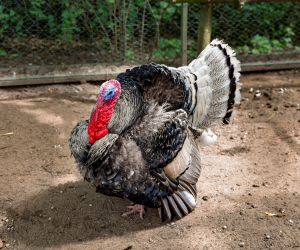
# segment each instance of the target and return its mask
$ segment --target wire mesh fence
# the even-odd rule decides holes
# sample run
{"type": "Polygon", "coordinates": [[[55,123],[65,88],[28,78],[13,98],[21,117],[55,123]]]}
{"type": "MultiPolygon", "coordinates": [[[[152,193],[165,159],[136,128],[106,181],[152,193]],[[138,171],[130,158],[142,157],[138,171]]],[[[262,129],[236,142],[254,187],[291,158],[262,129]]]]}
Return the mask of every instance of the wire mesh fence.
{"type": "MultiPolygon", "coordinates": [[[[152,61],[176,66],[180,65],[180,55],[181,47],[180,32],[181,4],[173,4],[169,1],[139,0],[2,0],[0,4],[0,72],[2,76],[11,76],[12,70],[20,75],[37,75],[54,73],[54,69],[69,70],[68,66],[77,64],[77,69],[86,65],[125,65],[145,63],[152,61]]],[[[212,38],[222,38],[233,47],[242,63],[290,60],[300,60],[300,3],[283,2],[281,3],[265,3],[247,4],[242,8],[233,4],[215,4],[213,13],[212,38]]],[[[189,4],[188,11],[188,62],[197,56],[197,29],[201,4],[189,4]]]]}

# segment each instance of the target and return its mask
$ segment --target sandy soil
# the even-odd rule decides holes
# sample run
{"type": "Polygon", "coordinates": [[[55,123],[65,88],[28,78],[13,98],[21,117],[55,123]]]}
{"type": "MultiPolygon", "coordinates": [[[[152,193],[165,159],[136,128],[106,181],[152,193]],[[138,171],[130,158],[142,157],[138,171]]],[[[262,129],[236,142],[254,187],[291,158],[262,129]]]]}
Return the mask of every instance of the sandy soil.
{"type": "Polygon", "coordinates": [[[203,171],[197,185],[198,189],[197,209],[190,215],[181,220],[168,223],[161,223],[155,209],[148,209],[145,219],[141,220],[138,215],[125,218],[121,216],[130,201],[97,195],[93,186],[83,180],[77,171],[68,147],[68,138],[71,130],[79,120],[87,119],[96,100],[100,83],[77,85],[54,85],[0,89],[0,238],[7,249],[119,249],[265,249],[299,249],[300,245],[300,184],[299,180],[300,174],[300,136],[300,74],[294,74],[290,71],[261,74],[243,75],[242,82],[244,83],[243,100],[233,125],[214,129],[219,138],[214,145],[201,149],[203,171]],[[259,88],[261,96],[254,100],[254,95],[259,88]],[[254,93],[249,93],[249,87],[254,87],[254,93]],[[2,135],[12,131],[13,135],[2,135]],[[268,216],[266,212],[279,216],[268,216]],[[207,196],[206,200],[201,198],[207,196]]]}

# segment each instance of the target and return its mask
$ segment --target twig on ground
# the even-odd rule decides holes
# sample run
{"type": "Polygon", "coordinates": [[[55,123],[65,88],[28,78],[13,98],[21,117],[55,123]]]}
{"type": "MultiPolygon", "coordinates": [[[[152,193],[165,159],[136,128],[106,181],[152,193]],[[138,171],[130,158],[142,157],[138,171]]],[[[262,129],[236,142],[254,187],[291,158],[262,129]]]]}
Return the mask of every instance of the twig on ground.
{"type": "Polygon", "coordinates": [[[12,132],[8,133],[2,134],[0,136],[4,136],[11,135],[14,133],[12,132]]]}

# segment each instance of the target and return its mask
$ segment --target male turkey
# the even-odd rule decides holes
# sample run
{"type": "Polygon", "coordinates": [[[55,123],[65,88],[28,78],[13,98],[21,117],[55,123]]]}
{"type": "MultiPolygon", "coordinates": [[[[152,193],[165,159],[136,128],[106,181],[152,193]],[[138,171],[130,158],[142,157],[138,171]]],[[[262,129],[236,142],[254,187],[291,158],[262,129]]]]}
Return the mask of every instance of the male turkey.
{"type": "Polygon", "coordinates": [[[216,141],[216,135],[209,129],[216,125],[228,124],[235,113],[233,109],[234,105],[240,102],[240,66],[233,50],[226,44],[216,39],[210,43],[198,57],[187,66],[176,68],[169,67],[153,63],[134,68],[118,75],[117,79],[105,82],[100,88],[98,100],[93,109],[89,120],[79,122],[72,131],[69,139],[70,149],[75,159],[79,170],[84,179],[96,185],[96,191],[106,195],[127,198],[138,205],[130,207],[131,211],[123,215],[140,212],[142,217],[144,210],[144,205],[151,208],[158,208],[160,218],[171,220],[176,216],[180,218],[188,214],[196,208],[196,184],[201,172],[201,165],[198,145],[203,146],[208,145],[216,141]]]}

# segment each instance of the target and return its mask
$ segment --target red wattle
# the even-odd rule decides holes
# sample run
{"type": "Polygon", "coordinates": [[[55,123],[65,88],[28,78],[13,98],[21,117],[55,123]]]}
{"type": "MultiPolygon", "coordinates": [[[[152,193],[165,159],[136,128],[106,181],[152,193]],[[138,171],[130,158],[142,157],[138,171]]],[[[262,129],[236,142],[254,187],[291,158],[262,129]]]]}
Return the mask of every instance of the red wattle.
{"type": "Polygon", "coordinates": [[[92,137],[90,137],[89,140],[90,143],[93,144],[97,141],[92,137]]]}
{"type": "Polygon", "coordinates": [[[97,131],[95,137],[96,139],[100,139],[105,136],[108,132],[108,129],[106,128],[100,131],[97,131]]]}
{"type": "Polygon", "coordinates": [[[89,142],[93,144],[96,140],[100,139],[109,133],[108,132],[107,126],[113,113],[114,107],[120,95],[121,89],[119,82],[115,80],[112,80],[102,85],[99,92],[100,92],[96,110],[95,110],[88,127],[88,133],[90,136],[89,142]],[[111,99],[105,100],[104,93],[106,93],[108,87],[110,87],[113,86],[117,89],[113,98],[111,99]]]}

